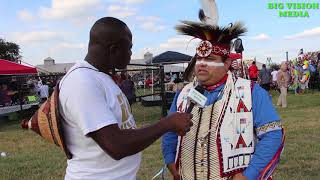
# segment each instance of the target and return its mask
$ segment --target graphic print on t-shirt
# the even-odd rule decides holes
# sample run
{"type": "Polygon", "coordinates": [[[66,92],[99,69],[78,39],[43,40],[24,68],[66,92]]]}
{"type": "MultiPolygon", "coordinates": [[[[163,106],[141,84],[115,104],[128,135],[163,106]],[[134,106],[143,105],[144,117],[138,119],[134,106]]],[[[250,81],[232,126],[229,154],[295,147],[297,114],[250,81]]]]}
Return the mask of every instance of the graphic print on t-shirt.
{"type": "Polygon", "coordinates": [[[121,108],[122,116],[122,122],[121,129],[135,129],[136,127],[136,125],[132,114],[131,113],[129,106],[130,108],[130,106],[127,100],[125,99],[123,94],[121,92],[121,94],[117,96],[117,99],[119,104],[121,108]]]}

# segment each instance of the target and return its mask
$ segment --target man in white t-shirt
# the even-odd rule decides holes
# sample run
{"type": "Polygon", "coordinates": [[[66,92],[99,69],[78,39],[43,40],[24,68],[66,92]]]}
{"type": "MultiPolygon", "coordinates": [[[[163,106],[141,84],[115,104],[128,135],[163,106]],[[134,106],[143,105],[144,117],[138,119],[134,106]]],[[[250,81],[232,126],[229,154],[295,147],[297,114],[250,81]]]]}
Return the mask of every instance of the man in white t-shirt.
{"type": "Polygon", "coordinates": [[[39,86],[39,91],[41,100],[43,101],[47,100],[47,99],[49,96],[49,87],[46,82],[41,82],[41,84],[39,86]]]}
{"type": "Polygon", "coordinates": [[[153,125],[140,129],[136,129],[135,121],[130,111],[130,107],[126,97],[112,79],[109,74],[110,70],[115,68],[124,70],[130,61],[132,42],[132,36],[130,31],[124,22],[114,18],[106,17],[98,20],[91,29],[88,52],[84,62],[78,63],[71,68],[61,81],[59,86],[60,90],[59,98],[61,115],[64,119],[63,123],[66,145],[73,157],[67,161],[68,165],[66,171],[65,179],[70,180],[86,179],[87,180],[97,180],[101,179],[112,180],[134,180],[140,164],[141,156],[139,152],[150,145],[165,133],[169,131],[177,132],[182,135],[189,131],[192,124],[191,120],[192,115],[188,113],[175,113],[163,118],[153,125]]]}
{"type": "Polygon", "coordinates": [[[272,86],[273,88],[277,87],[277,75],[278,71],[275,69],[271,72],[272,78],[272,86]]]}

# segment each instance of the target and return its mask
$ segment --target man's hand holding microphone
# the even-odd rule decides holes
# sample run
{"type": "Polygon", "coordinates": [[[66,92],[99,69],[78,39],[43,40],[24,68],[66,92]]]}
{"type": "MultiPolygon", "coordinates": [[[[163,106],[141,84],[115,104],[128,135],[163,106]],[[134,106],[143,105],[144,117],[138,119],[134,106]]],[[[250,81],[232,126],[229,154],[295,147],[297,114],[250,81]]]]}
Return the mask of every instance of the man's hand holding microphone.
{"type": "Polygon", "coordinates": [[[193,124],[191,120],[192,120],[193,115],[189,113],[185,113],[175,112],[165,117],[161,120],[169,130],[170,131],[177,133],[179,136],[183,136],[188,132],[189,132],[191,127],[193,124]]]}

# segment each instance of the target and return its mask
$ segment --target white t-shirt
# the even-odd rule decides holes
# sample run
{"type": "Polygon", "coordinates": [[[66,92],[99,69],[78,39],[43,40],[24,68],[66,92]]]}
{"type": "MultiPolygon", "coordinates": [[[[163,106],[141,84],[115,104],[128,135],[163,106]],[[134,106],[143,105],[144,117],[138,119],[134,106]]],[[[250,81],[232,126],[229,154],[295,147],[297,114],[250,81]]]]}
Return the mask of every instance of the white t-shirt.
{"type": "Polygon", "coordinates": [[[86,135],[91,132],[95,131],[112,124],[117,124],[121,129],[136,128],[134,119],[130,111],[130,107],[125,95],[121,92],[120,88],[116,85],[110,76],[101,72],[95,71],[97,69],[86,62],[82,62],[74,65],[62,80],[60,86],[60,93],[59,97],[60,103],[60,111],[65,121],[63,124],[65,133],[66,145],[74,157],[67,161],[67,165],[65,180],[76,180],[80,179],[93,180],[135,180],[141,159],[141,153],[126,157],[118,161],[111,158],[108,154],[104,152],[94,140],[86,135]],[[78,67],[88,67],[93,69],[81,68],[77,69],[69,74],[68,73],[78,67]]]}
{"type": "Polygon", "coordinates": [[[277,80],[277,75],[278,71],[274,70],[273,72],[272,70],[271,76],[272,74],[272,79],[275,83],[277,80]]]}
{"type": "Polygon", "coordinates": [[[40,85],[39,92],[40,90],[40,98],[48,98],[49,94],[49,89],[48,85],[40,85]]]}

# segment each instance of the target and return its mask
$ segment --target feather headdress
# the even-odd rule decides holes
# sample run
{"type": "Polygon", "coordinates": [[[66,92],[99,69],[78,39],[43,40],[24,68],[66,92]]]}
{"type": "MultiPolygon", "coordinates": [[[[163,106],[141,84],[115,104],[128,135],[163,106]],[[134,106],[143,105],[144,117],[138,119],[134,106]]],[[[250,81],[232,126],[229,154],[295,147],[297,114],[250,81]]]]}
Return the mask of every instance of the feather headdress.
{"type": "MultiPolygon", "coordinates": [[[[187,35],[203,40],[199,44],[196,49],[196,56],[203,57],[207,57],[213,55],[223,56],[224,57],[229,58],[230,54],[230,49],[232,40],[244,34],[247,30],[241,22],[237,22],[226,27],[221,27],[214,25],[210,25],[202,23],[186,21],[182,21],[183,24],[175,27],[180,34],[187,35]]],[[[185,81],[190,79],[186,77],[191,77],[194,67],[196,58],[193,58],[191,62],[190,61],[187,68],[185,71],[185,81]]]]}
{"type": "Polygon", "coordinates": [[[211,25],[200,22],[182,21],[183,24],[176,26],[176,29],[180,34],[192,36],[202,40],[197,48],[197,54],[201,57],[206,57],[212,54],[223,56],[227,57],[230,52],[231,41],[236,38],[244,34],[247,30],[241,22],[237,22],[228,26],[224,27],[220,27],[216,25],[211,25]]]}
{"type": "MultiPolygon", "coordinates": [[[[207,57],[213,55],[223,56],[228,58],[230,54],[230,49],[232,40],[240,36],[244,35],[247,30],[243,23],[239,22],[232,23],[227,26],[223,27],[218,26],[218,12],[215,0],[201,0],[202,8],[199,12],[199,18],[201,22],[183,21],[182,20],[182,24],[176,26],[176,30],[181,34],[191,36],[198,39],[202,40],[199,44],[196,49],[196,56],[203,57],[207,57]]],[[[194,70],[193,69],[195,62],[195,58],[193,58],[185,72],[186,76],[190,77],[190,73],[194,70]]]]}

